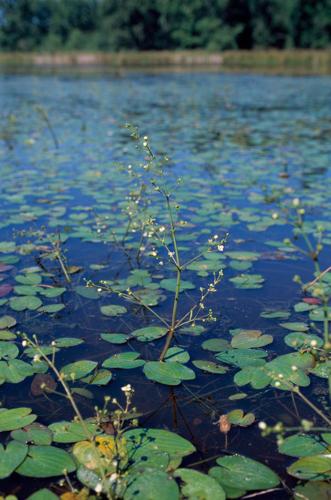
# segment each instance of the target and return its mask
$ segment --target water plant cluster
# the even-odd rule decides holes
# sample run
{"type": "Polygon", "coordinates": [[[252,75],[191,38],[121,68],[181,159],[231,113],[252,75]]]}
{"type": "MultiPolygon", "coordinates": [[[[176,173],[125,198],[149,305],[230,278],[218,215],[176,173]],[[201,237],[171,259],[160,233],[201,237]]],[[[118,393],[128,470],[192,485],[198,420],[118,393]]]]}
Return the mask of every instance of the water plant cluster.
{"type": "MultiPolygon", "coordinates": [[[[328,498],[330,486],[330,368],[331,272],[329,259],[331,240],[329,187],[314,172],[299,189],[297,173],[288,168],[298,160],[293,151],[283,151],[281,164],[266,167],[268,146],[260,145],[261,133],[231,128],[213,143],[215,151],[223,140],[229,145],[220,169],[215,167],[210,148],[205,148],[204,130],[192,147],[197,158],[204,163],[204,177],[196,159],[185,167],[166,153],[162,135],[155,140],[131,125],[116,129],[120,146],[114,146],[111,158],[101,160],[101,148],[82,124],[79,138],[71,141],[79,161],[72,164],[65,137],[46,108],[28,106],[33,120],[29,129],[23,116],[11,112],[2,117],[1,143],[0,304],[0,381],[3,389],[0,412],[0,490],[4,498],[55,499],[70,500],[102,497],[112,499],[217,499],[249,497],[258,493],[263,498],[328,498]],[[248,148],[260,148],[264,155],[255,154],[248,165],[243,161],[248,148]],[[241,175],[234,175],[233,151],[238,151],[241,175]],[[21,167],[14,171],[15,160],[21,167]]],[[[326,144],[310,140],[321,156],[326,144]]],[[[330,132],[324,121],[319,137],[330,132]]]]}

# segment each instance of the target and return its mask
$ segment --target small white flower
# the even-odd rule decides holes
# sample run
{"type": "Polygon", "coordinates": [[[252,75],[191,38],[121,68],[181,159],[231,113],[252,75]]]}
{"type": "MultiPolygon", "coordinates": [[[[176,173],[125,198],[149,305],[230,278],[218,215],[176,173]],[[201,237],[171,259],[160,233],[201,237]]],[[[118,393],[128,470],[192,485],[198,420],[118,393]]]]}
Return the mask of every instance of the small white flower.
{"type": "Polygon", "coordinates": [[[298,207],[300,204],[300,199],[298,198],[294,198],[292,201],[292,203],[294,207],[298,207]]]}
{"type": "Polygon", "coordinates": [[[280,387],[281,383],[278,381],[276,381],[274,385],[276,386],[274,387],[280,387]]]}
{"type": "Polygon", "coordinates": [[[223,252],[224,250],[224,245],[218,245],[217,247],[218,251],[223,252]]]}
{"type": "Polygon", "coordinates": [[[268,429],[267,428],[267,426],[266,422],[262,421],[258,424],[259,429],[264,430],[268,429]]]}
{"type": "Polygon", "coordinates": [[[311,347],[316,347],[317,345],[317,341],[316,340],[312,340],[310,343],[311,347]]]}
{"type": "Polygon", "coordinates": [[[40,356],[41,355],[38,354],[34,355],[33,360],[33,362],[39,362],[40,360],[40,356]]]}
{"type": "Polygon", "coordinates": [[[102,484],[103,483],[98,483],[95,487],[95,492],[97,493],[101,493],[103,489],[102,484]]]}
{"type": "Polygon", "coordinates": [[[22,341],[22,346],[25,347],[28,345],[27,341],[25,340],[22,341]]]}
{"type": "Polygon", "coordinates": [[[277,220],[279,218],[279,214],[277,212],[273,212],[275,213],[272,213],[272,218],[273,220],[277,220]]]}
{"type": "Polygon", "coordinates": [[[291,368],[291,370],[295,372],[296,370],[297,372],[298,368],[296,365],[292,365],[291,368]]]}

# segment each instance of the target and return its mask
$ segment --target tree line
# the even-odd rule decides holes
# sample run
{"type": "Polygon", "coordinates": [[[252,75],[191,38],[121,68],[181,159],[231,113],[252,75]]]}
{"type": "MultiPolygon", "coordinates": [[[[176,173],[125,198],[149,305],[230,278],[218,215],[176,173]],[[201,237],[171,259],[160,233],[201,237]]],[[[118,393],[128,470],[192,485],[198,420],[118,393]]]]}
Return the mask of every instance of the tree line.
{"type": "Polygon", "coordinates": [[[277,48],[325,48],[331,46],[331,0],[0,0],[0,50],[18,50],[22,51],[41,50],[112,50],[144,50],[205,49],[214,51],[228,49],[277,48]]]}

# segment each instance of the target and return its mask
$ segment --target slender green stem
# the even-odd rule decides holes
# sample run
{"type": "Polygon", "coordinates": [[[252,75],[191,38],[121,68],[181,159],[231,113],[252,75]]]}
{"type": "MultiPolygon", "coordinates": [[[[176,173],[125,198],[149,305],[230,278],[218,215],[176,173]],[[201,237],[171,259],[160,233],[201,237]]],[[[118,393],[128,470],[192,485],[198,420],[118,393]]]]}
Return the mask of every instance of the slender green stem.
{"type": "Polygon", "coordinates": [[[309,406],[330,426],[331,426],[331,420],[317,407],[300,391],[299,387],[296,386],[292,389],[295,394],[296,394],[309,406]]]}

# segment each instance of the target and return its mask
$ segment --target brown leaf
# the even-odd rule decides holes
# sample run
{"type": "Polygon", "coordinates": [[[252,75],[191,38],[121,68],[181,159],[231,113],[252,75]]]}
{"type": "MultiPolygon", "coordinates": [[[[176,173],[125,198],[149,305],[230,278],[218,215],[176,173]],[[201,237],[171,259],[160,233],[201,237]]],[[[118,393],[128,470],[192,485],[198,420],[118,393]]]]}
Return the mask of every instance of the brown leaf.
{"type": "Polygon", "coordinates": [[[110,420],[101,424],[101,427],[104,432],[109,435],[114,435],[114,427],[110,420]]]}
{"type": "Polygon", "coordinates": [[[224,415],[221,415],[218,422],[220,432],[226,434],[230,431],[231,427],[231,423],[229,422],[228,417],[225,413],[224,415]]]}
{"type": "Polygon", "coordinates": [[[31,384],[31,392],[33,396],[38,396],[43,394],[46,392],[52,392],[56,389],[57,385],[57,384],[50,374],[37,374],[33,379],[32,383],[31,384]]]}

